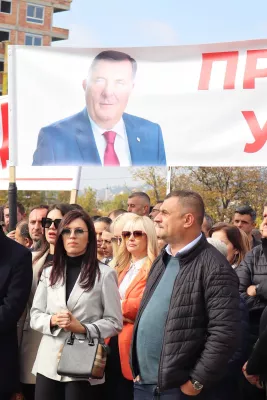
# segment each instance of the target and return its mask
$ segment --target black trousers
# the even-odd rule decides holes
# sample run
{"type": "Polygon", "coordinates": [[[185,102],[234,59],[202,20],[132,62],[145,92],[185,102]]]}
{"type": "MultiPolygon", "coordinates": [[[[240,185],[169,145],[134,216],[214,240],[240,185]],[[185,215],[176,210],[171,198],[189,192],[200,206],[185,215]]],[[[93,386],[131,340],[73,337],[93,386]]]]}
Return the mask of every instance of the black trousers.
{"type": "Polygon", "coordinates": [[[25,399],[26,400],[35,400],[35,384],[25,384],[21,383],[21,391],[25,399]]]}
{"type": "Polygon", "coordinates": [[[35,394],[35,400],[97,400],[103,400],[102,391],[102,385],[97,385],[91,386],[89,382],[85,381],[59,382],[48,378],[40,374],[37,374],[35,394]]]}
{"type": "Polygon", "coordinates": [[[120,358],[118,344],[118,336],[115,336],[110,339],[109,348],[110,346],[110,355],[108,356],[106,368],[105,373],[105,381],[104,385],[105,393],[105,400],[133,400],[134,396],[133,381],[126,379],[122,374],[120,358]]]}

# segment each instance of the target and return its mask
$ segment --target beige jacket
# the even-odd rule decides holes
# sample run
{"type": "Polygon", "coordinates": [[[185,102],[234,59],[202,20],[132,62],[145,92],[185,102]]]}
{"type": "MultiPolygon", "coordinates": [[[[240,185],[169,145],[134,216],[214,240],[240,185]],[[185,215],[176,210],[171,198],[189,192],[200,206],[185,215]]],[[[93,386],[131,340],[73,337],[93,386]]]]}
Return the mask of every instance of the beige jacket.
{"type": "MultiPolygon", "coordinates": [[[[41,342],[33,369],[34,374],[39,373],[51,379],[64,382],[75,380],[67,377],[62,377],[57,374],[58,356],[61,347],[70,333],[59,328],[51,332],[50,325],[51,316],[63,310],[68,309],[79,321],[87,326],[93,338],[97,337],[96,330],[90,323],[95,323],[98,327],[103,338],[111,337],[116,335],[122,330],[123,322],[117,280],[117,275],[115,271],[106,265],[99,263],[101,274],[100,280],[96,279],[95,285],[92,290],[86,291],[80,287],[78,278],[66,304],[66,287],[65,283],[59,282],[55,286],[51,287],[49,280],[51,268],[47,268],[44,272],[38,286],[34,299],[31,311],[31,327],[43,334],[41,342]]],[[[91,380],[90,384],[99,384],[104,382],[104,380],[91,380]]]]}
{"type": "MultiPolygon", "coordinates": [[[[25,312],[20,320],[20,326],[22,327],[19,339],[20,347],[19,345],[20,368],[20,382],[28,384],[35,384],[36,378],[32,373],[32,370],[35,360],[42,336],[42,334],[30,328],[30,311],[35,293],[37,288],[38,282],[38,274],[40,270],[43,266],[49,251],[47,251],[37,262],[36,264],[33,264],[33,278],[31,291],[27,306],[25,312]]],[[[33,255],[33,263],[38,254],[36,251],[33,255]]]]}

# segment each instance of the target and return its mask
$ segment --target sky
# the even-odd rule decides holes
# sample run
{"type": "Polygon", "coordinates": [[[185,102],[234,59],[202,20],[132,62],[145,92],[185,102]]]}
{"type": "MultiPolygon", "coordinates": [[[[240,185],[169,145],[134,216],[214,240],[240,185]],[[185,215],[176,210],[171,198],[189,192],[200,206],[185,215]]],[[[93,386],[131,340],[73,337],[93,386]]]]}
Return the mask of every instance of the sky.
{"type": "MultiPolygon", "coordinates": [[[[55,43],[60,46],[83,47],[128,47],[178,45],[223,42],[254,39],[262,39],[267,37],[267,0],[186,0],[137,0],[133,1],[117,0],[103,0],[99,1],[83,0],[72,0],[71,11],[55,14],[54,21],[54,26],[70,29],[69,40],[55,43]]],[[[96,175],[96,168],[83,168],[81,187],[90,186],[96,189],[119,184],[118,183],[137,186],[138,182],[132,180],[130,168],[100,168],[96,175]]]]}

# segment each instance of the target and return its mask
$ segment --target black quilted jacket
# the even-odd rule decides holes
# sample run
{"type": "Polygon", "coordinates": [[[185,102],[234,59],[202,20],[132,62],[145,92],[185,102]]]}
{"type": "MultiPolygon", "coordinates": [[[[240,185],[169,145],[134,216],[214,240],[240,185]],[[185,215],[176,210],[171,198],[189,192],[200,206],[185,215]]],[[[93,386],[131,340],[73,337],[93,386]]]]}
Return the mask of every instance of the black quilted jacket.
{"type": "MultiPolygon", "coordinates": [[[[210,386],[224,375],[227,369],[227,364],[240,343],[241,319],[239,305],[238,278],[224,256],[217,251],[214,247],[208,244],[203,234],[201,240],[190,250],[179,257],[180,271],[175,281],[165,328],[159,371],[158,384],[160,390],[164,390],[178,387],[184,383],[191,377],[199,381],[206,387],[210,386]]],[[[135,343],[139,320],[165,269],[166,256],[165,249],[154,263],[150,272],[142,302],[135,323],[131,355],[131,364],[134,377],[139,374],[135,343]]]]}
{"type": "Polygon", "coordinates": [[[244,259],[239,266],[235,269],[240,281],[239,290],[246,302],[249,310],[250,326],[250,346],[251,348],[258,338],[259,334],[259,328],[261,315],[263,310],[267,305],[267,239],[262,239],[262,244],[254,248],[249,252],[246,255],[244,259]],[[251,297],[246,294],[247,288],[252,285],[259,285],[256,296],[251,297]]]}

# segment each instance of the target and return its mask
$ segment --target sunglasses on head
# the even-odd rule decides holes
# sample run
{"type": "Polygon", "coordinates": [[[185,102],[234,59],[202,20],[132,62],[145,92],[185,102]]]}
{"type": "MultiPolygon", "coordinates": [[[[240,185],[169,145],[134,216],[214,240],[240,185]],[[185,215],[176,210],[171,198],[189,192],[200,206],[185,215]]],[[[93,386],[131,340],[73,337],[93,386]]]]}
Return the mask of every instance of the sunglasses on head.
{"type": "Polygon", "coordinates": [[[143,231],[137,230],[136,230],[132,232],[128,231],[123,231],[122,233],[122,237],[125,239],[129,239],[131,236],[132,234],[135,239],[139,239],[143,236],[146,235],[143,231]]]}
{"type": "Polygon", "coordinates": [[[54,223],[55,228],[58,229],[58,227],[62,219],[57,219],[53,220],[50,218],[42,218],[42,227],[45,228],[50,228],[53,223],[54,223]]]}

